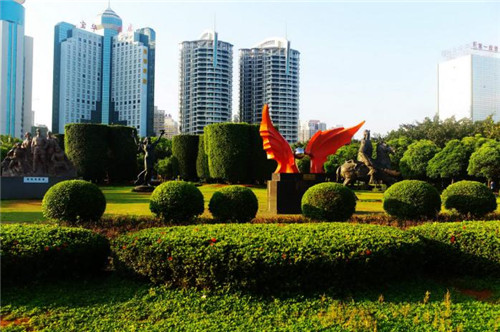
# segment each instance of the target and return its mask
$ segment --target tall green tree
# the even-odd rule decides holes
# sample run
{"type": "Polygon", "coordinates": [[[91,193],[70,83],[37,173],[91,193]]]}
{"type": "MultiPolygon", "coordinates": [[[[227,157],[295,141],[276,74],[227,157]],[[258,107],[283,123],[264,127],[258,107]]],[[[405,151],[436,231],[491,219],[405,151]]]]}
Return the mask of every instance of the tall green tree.
{"type": "Polygon", "coordinates": [[[335,174],[336,170],[340,166],[346,161],[351,159],[356,161],[357,155],[359,149],[360,143],[352,142],[353,143],[340,147],[334,155],[328,156],[327,160],[324,165],[325,172],[331,175],[335,174]]]}
{"type": "Polygon", "coordinates": [[[427,168],[427,175],[431,178],[435,179],[439,178],[444,179],[451,179],[452,182],[465,176],[468,163],[467,153],[463,143],[456,139],[448,142],[444,148],[436,154],[429,162],[427,168]]]}
{"type": "Polygon", "coordinates": [[[467,170],[469,175],[486,178],[488,182],[489,182],[500,177],[500,142],[495,141],[493,142],[489,142],[484,144],[472,154],[470,158],[469,163],[467,170]]]}
{"type": "Polygon", "coordinates": [[[400,161],[406,151],[411,143],[414,141],[406,136],[402,136],[395,138],[388,141],[387,142],[388,145],[394,149],[395,153],[391,155],[390,156],[392,165],[394,169],[399,170],[400,170],[400,161]]]}
{"type": "Polygon", "coordinates": [[[439,148],[436,144],[429,140],[419,140],[409,145],[407,150],[400,161],[400,169],[402,174],[404,178],[409,179],[426,179],[426,171],[428,162],[430,161],[439,150],[439,148]]]}

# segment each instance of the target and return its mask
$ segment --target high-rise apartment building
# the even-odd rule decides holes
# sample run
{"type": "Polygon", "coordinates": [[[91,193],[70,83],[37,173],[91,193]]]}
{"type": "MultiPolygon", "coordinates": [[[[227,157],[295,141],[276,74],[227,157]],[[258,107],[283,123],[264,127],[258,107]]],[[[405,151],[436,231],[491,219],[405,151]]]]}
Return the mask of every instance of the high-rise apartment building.
{"type": "Polygon", "coordinates": [[[232,105],[232,44],[218,40],[218,34],[214,31],[205,31],[198,40],[182,42],[180,46],[180,94],[179,98],[180,116],[180,133],[197,134],[202,134],[205,126],[214,123],[227,122],[231,121],[232,105]]]}
{"type": "Polygon", "coordinates": [[[476,121],[483,120],[492,114],[494,121],[500,121],[500,54],[497,46],[485,45],[475,42],[469,45],[449,51],[442,52],[445,60],[438,65],[438,113],[440,118],[444,119],[453,116],[458,119],[467,118],[476,121]]]}
{"type": "Polygon", "coordinates": [[[156,106],[154,106],[154,133],[155,136],[159,136],[161,130],[165,130],[165,119],[166,115],[165,114],[165,110],[161,110],[156,106]]]}
{"type": "Polygon", "coordinates": [[[299,137],[299,141],[301,142],[305,142],[309,140],[315,133],[321,130],[321,131],[325,131],[326,129],[326,123],[322,122],[319,121],[321,120],[309,120],[307,121],[303,121],[300,126],[299,137]]]}
{"type": "Polygon", "coordinates": [[[6,135],[10,135],[14,137],[23,138],[25,132],[30,131],[33,124],[32,97],[32,77],[33,55],[33,38],[24,35],[25,14],[25,10],[23,6],[24,0],[0,0],[0,90],[0,133],[6,135]]]}
{"type": "Polygon", "coordinates": [[[155,33],[150,27],[122,33],[122,20],[111,8],[107,8],[102,14],[98,15],[96,23],[92,25],[92,31],[87,31],[85,22],[80,28],[65,22],[58,23],[55,28],[53,81],[53,107],[52,130],[56,133],[63,133],[65,124],[70,123],[86,123],[121,124],[136,127],[140,136],[153,135],[155,42],[155,33]]]}
{"type": "Polygon", "coordinates": [[[167,114],[164,120],[165,138],[171,139],[175,136],[179,134],[179,127],[178,122],[176,122],[173,118],[171,114],[167,114]]]}
{"type": "Polygon", "coordinates": [[[278,126],[280,132],[289,143],[298,142],[299,120],[299,69],[300,53],[296,50],[290,48],[290,41],[282,38],[273,38],[266,40],[250,49],[240,49],[240,83],[239,112],[241,121],[251,123],[260,123],[262,115],[262,108],[265,103],[269,104],[271,118],[274,124],[278,126]]]}

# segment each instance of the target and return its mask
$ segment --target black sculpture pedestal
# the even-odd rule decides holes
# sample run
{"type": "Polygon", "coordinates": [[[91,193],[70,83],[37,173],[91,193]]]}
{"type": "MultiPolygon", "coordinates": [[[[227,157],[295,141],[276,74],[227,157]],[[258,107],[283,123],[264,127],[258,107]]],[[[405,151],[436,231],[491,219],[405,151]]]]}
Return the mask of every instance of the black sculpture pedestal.
{"type": "Polygon", "coordinates": [[[155,188],[155,186],[140,185],[135,187],[132,190],[132,192],[153,192],[155,188]]]}
{"type": "Polygon", "coordinates": [[[42,199],[50,187],[62,181],[75,179],[75,177],[61,177],[39,176],[19,176],[15,177],[0,177],[1,197],[2,200],[29,199],[42,199]]]}
{"type": "Polygon", "coordinates": [[[319,183],[325,182],[326,174],[305,174],[297,173],[293,174],[289,173],[274,173],[271,180],[267,182],[268,204],[269,211],[274,214],[301,214],[301,199],[305,192],[311,187],[319,183]]]}

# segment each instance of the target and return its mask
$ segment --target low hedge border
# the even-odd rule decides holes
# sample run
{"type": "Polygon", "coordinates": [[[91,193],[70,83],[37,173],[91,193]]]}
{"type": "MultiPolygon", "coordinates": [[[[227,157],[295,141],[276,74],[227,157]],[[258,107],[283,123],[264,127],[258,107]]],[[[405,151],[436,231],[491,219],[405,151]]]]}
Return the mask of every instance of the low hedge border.
{"type": "Polygon", "coordinates": [[[80,228],[62,227],[51,225],[33,225],[10,224],[1,226],[0,231],[1,250],[0,248],[2,282],[13,282],[35,280],[48,277],[77,276],[92,274],[102,270],[106,264],[109,256],[109,243],[106,238],[89,230],[80,228]]]}
{"type": "Polygon", "coordinates": [[[484,275],[486,274],[500,276],[500,220],[484,222],[482,221],[451,223],[430,223],[408,229],[409,233],[417,235],[421,237],[425,247],[426,252],[426,259],[425,266],[429,273],[441,275],[443,274],[464,275],[484,275]]]}
{"type": "Polygon", "coordinates": [[[183,226],[166,228],[148,229],[120,236],[112,242],[114,261],[118,269],[129,271],[158,283],[166,283],[184,287],[191,286],[212,288],[227,285],[261,290],[279,288],[315,288],[322,285],[333,285],[348,282],[374,282],[414,272],[422,260],[423,249],[418,236],[390,227],[371,225],[333,224],[318,223],[303,225],[262,224],[258,225],[244,224],[183,226]]]}

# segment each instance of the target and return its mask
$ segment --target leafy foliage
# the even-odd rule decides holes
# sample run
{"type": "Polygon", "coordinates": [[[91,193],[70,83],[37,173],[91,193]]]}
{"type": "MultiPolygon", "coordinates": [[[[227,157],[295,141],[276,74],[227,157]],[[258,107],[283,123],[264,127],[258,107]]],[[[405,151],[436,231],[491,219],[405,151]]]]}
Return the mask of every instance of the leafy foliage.
{"type": "Polygon", "coordinates": [[[1,258],[2,282],[36,281],[40,278],[85,275],[98,272],[105,266],[109,252],[109,243],[104,237],[85,229],[77,228],[58,227],[51,225],[4,224],[0,229],[0,238],[2,245],[0,250],[1,258]]]}
{"type": "Polygon", "coordinates": [[[211,178],[215,179],[228,181],[230,183],[246,183],[249,179],[249,154],[252,146],[250,140],[250,125],[241,123],[219,123],[209,125],[205,127],[204,132],[205,147],[208,158],[209,169],[211,178]]]}
{"type": "Polygon", "coordinates": [[[4,160],[9,150],[17,143],[21,143],[23,141],[17,138],[13,137],[9,135],[0,135],[0,161],[4,160]]]}
{"type": "Polygon", "coordinates": [[[400,169],[402,174],[404,178],[417,179],[423,179],[426,177],[426,173],[427,165],[439,150],[439,148],[432,141],[428,140],[421,140],[413,143],[409,145],[407,151],[403,155],[400,161],[400,169]]]}
{"type": "Polygon", "coordinates": [[[345,221],[351,217],[355,210],[356,202],[356,196],[352,190],[340,184],[328,182],[315,185],[306,191],[302,198],[301,206],[303,215],[306,217],[319,220],[332,221],[345,221]]]}
{"type": "Polygon", "coordinates": [[[298,168],[300,173],[306,174],[310,173],[310,157],[306,155],[301,159],[296,159],[296,163],[297,167],[298,168]]]}
{"type": "Polygon", "coordinates": [[[150,209],[153,214],[165,221],[190,221],[196,216],[200,215],[204,210],[204,201],[203,196],[199,189],[190,183],[182,181],[170,181],[162,184],[155,188],[150,198],[150,209]]]}
{"type": "Polygon", "coordinates": [[[399,170],[400,170],[400,161],[402,158],[407,149],[408,149],[409,145],[413,143],[413,140],[405,136],[399,136],[401,137],[394,138],[388,141],[387,142],[388,145],[393,148],[395,153],[390,155],[392,165],[394,169],[399,170]]]}
{"type": "Polygon", "coordinates": [[[78,173],[85,180],[100,182],[106,177],[108,165],[108,136],[109,126],[98,124],[89,124],[75,123],[65,125],[65,144],[66,154],[76,168],[78,173]]]}
{"type": "Polygon", "coordinates": [[[489,142],[484,144],[472,154],[470,158],[469,163],[467,170],[469,175],[472,175],[478,177],[483,177],[489,180],[495,179],[500,177],[500,142],[489,142]]]}
{"type": "Polygon", "coordinates": [[[178,161],[179,167],[179,174],[183,180],[197,180],[197,175],[196,162],[198,153],[199,135],[190,135],[184,134],[182,135],[178,135],[173,137],[172,142],[172,155],[176,157],[178,161]]]}
{"type": "Polygon", "coordinates": [[[419,266],[422,249],[416,236],[391,227],[363,225],[318,223],[302,225],[248,224],[204,225],[149,229],[120,236],[113,243],[114,256],[120,267],[124,267],[155,282],[166,282],[181,286],[213,287],[229,285],[263,289],[272,289],[277,287],[294,288],[314,288],[320,285],[330,285],[343,282],[386,280],[411,271],[419,266]]]}
{"type": "Polygon", "coordinates": [[[42,209],[44,217],[57,220],[61,222],[67,222],[71,224],[76,224],[80,221],[98,220],[103,214],[106,208],[106,199],[99,187],[89,182],[81,180],[68,180],[57,183],[48,190],[45,195],[42,202],[42,209]]]}
{"type": "Polygon", "coordinates": [[[176,179],[179,174],[179,164],[177,159],[175,156],[171,156],[160,160],[159,161],[155,166],[155,167],[157,174],[161,176],[163,180],[169,180],[176,179]]]}
{"type": "Polygon", "coordinates": [[[427,255],[427,267],[429,271],[437,275],[445,274],[464,275],[476,275],[487,274],[500,276],[500,221],[491,221],[487,222],[479,221],[474,222],[450,223],[430,223],[410,229],[409,232],[420,236],[424,239],[427,255]]]}
{"type": "Polygon", "coordinates": [[[461,181],[450,185],[442,192],[445,209],[455,209],[460,213],[465,215],[469,214],[475,216],[482,216],[488,213],[495,211],[497,207],[496,198],[492,191],[488,187],[481,183],[473,181],[461,181]]]}
{"type": "Polygon", "coordinates": [[[199,138],[198,153],[196,163],[196,169],[198,178],[199,178],[204,181],[208,181],[210,177],[210,175],[208,165],[208,157],[205,151],[204,135],[200,135],[199,138]]]}
{"type": "Polygon", "coordinates": [[[383,204],[384,210],[390,215],[402,219],[425,218],[429,218],[431,219],[436,217],[441,208],[441,200],[438,191],[432,186],[424,181],[414,180],[404,180],[393,185],[384,193],[383,204]]]}
{"type": "Polygon", "coordinates": [[[351,142],[353,143],[340,147],[334,155],[328,156],[327,160],[324,164],[324,171],[330,175],[335,175],[338,167],[342,165],[348,160],[356,160],[360,144],[356,142],[351,142]]]}
{"type": "Polygon", "coordinates": [[[440,178],[455,179],[464,175],[466,171],[468,161],[467,156],[467,152],[461,141],[455,139],[448,142],[444,148],[436,154],[429,162],[427,168],[427,175],[431,178],[440,178]]]}
{"type": "Polygon", "coordinates": [[[209,203],[209,209],[215,219],[225,222],[239,222],[241,223],[248,222],[254,218],[258,210],[258,202],[257,198],[250,188],[239,186],[228,186],[214,193],[209,203]]]}

